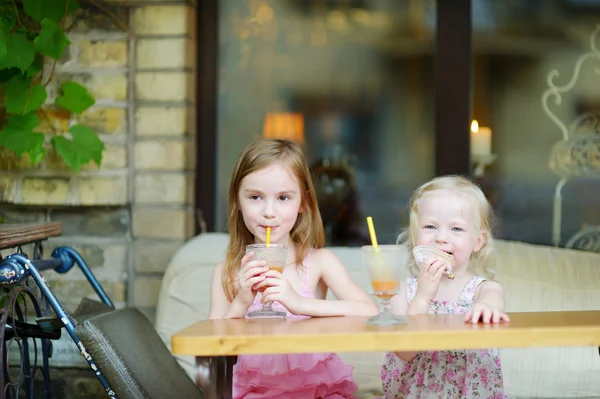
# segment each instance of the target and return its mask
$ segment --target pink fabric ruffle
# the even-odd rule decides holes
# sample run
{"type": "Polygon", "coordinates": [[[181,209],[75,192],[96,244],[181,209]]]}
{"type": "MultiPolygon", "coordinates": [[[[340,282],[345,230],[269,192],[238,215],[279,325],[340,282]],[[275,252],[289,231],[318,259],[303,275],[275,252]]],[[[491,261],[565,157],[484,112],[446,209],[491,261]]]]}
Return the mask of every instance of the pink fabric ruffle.
{"type": "Polygon", "coordinates": [[[233,399],[281,398],[298,399],[322,398],[333,399],[352,399],[357,398],[354,394],[358,387],[354,381],[352,375],[353,367],[346,365],[336,354],[293,354],[289,355],[247,355],[238,357],[238,363],[234,366],[233,385],[233,399]]]}

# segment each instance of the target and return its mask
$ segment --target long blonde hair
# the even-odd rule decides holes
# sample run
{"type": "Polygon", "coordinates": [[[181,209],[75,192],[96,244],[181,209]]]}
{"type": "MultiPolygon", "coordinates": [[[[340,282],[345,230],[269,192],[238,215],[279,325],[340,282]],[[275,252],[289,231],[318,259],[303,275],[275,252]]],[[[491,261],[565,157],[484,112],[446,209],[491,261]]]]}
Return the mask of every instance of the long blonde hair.
{"type": "Polygon", "coordinates": [[[494,249],[494,239],[492,233],[492,209],[481,189],[469,179],[461,176],[450,175],[435,178],[417,188],[411,197],[409,205],[410,209],[409,224],[408,228],[401,233],[397,241],[400,244],[405,244],[409,253],[408,261],[410,269],[414,274],[418,273],[418,269],[412,251],[415,245],[418,234],[419,224],[418,225],[419,205],[419,201],[425,194],[440,190],[450,190],[464,197],[473,208],[475,212],[476,217],[474,222],[476,230],[480,233],[484,232],[484,242],[479,250],[472,253],[468,264],[476,271],[481,270],[486,277],[493,278],[493,273],[488,268],[487,261],[494,249]]]}
{"type": "Polygon", "coordinates": [[[242,258],[245,254],[245,246],[254,242],[254,238],[244,223],[239,204],[239,192],[243,180],[247,175],[264,169],[276,163],[280,163],[290,171],[297,180],[301,191],[301,204],[303,212],[299,213],[295,224],[290,233],[290,241],[295,244],[297,257],[296,264],[301,265],[304,258],[311,248],[322,248],[325,240],[324,230],[310,173],[303,150],[298,144],[289,141],[278,139],[261,139],[248,145],[240,155],[235,165],[230,183],[228,202],[228,217],[229,243],[222,275],[222,287],[229,301],[233,300],[237,294],[236,281],[242,258]]]}

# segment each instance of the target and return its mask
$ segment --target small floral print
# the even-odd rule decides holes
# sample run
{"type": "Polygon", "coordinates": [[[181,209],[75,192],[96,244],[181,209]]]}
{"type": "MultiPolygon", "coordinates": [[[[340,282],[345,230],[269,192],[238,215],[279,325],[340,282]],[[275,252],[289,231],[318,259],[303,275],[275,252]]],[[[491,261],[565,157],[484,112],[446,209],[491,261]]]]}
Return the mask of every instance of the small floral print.
{"type": "MultiPolygon", "coordinates": [[[[507,397],[504,393],[499,353],[497,349],[482,350],[444,351],[420,352],[411,362],[405,362],[393,353],[387,353],[386,361],[382,368],[382,383],[385,399],[400,398],[479,398],[502,399],[507,397]]],[[[476,288],[484,279],[476,277],[469,282],[461,294],[458,302],[443,301],[430,301],[429,314],[465,314],[473,304],[476,288]]],[[[407,280],[407,294],[410,303],[416,292],[417,281],[414,276],[407,280]]]]}

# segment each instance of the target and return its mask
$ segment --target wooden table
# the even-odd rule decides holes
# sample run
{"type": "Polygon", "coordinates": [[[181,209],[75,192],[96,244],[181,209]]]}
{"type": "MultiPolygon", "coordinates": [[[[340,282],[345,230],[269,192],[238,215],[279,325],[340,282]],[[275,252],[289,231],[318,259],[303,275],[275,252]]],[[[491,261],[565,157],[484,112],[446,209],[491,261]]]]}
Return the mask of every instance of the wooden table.
{"type": "Polygon", "coordinates": [[[578,346],[600,346],[600,311],[510,313],[511,322],[492,325],[463,323],[463,315],[419,315],[407,316],[408,324],[383,327],[366,325],[364,317],[334,317],[297,320],[240,319],[201,321],[172,336],[172,352],[178,355],[192,355],[196,357],[198,384],[204,388],[209,398],[231,398],[232,368],[237,355],[250,354],[304,353],[368,351],[405,351],[498,348],[578,346]]]}

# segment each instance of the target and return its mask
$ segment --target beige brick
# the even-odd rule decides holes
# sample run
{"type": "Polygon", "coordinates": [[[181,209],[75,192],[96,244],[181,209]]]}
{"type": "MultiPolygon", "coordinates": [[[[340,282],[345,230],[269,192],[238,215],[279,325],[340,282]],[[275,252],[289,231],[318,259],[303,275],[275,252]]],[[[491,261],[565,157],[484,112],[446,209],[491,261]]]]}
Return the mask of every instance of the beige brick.
{"type": "Polygon", "coordinates": [[[189,66],[187,62],[187,43],[190,39],[180,38],[174,38],[170,39],[140,39],[137,43],[136,58],[137,56],[137,68],[141,69],[162,68],[183,68],[189,66]]]}
{"type": "Polygon", "coordinates": [[[106,144],[101,163],[100,168],[93,162],[88,163],[82,167],[82,171],[111,170],[119,169],[123,169],[127,167],[127,149],[126,145],[122,144],[106,144]]]}
{"type": "Polygon", "coordinates": [[[134,34],[142,35],[149,34],[172,35],[180,35],[187,34],[190,29],[190,20],[189,15],[192,11],[190,7],[182,5],[158,5],[156,6],[148,6],[135,9],[132,19],[132,29],[134,34]]]}
{"type": "Polygon", "coordinates": [[[0,202],[10,203],[14,203],[16,199],[15,197],[16,191],[15,186],[15,182],[12,176],[6,175],[0,175],[0,202]]]}
{"type": "Polygon", "coordinates": [[[148,174],[138,174],[135,178],[134,199],[136,203],[145,204],[184,204],[186,201],[186,173],[156,173],[148,174]]]}
{"type": "Polygon", "coordinates": [[[0,147],[0,170],[4,171],[19,170],[27,170],[36,169],[40,167],[37,165],[32,165],[28,154],[23,154],[16,158],[14,152],[3,147],[0,147]]]}
{"type": "Polygon", "coordinates": [[[79,200],[79,204],[84,205],[121,205],[127,203],[127,183],[126,176],[107,177],[94,176],[90,177],[80,177],[75,181],[76,193],[79,200]]]}
{"type": "Polygon", "coordinates": [[[52,134],[57,131],[63,133],[67,131],[68,129],[71,113],[68,111],[60,109],[49,109],[47,108],[42,110],[41,122],[39,126],[36,130],[42,133],[47,134],[52,134]]]}
{"type": "Polygon", "coordinates": [[[195,90],[193,89],[197,87],[197,84],[196,73],[192,72],[188,72],[186,75],[186,86],[188,89],[186,92],[186,100],[188,104],[195,104],[197,100],[197,94],[195,90]]]}
{"type": "MultiPolygon", "coordinates": [[[[61,246],[68,246],[74,249],[82,256],[86,263],[92,270],[95,276],[100,280],[116,280],[125,277],[127,258],[127,246],[124,244],[117,244],[89,237],[86,242],[73,242],[73,237],[58,237],[49,239],[44,248],[45,254],[51,254],[54,249],[61,246]]],[[[63,279],[76,280],[86,278],[78,267],[74,267],[67,275],[63,275],[63,279]]],[[[48,271],[44,275],[49,279],[59,278],[55,272],[48,271]]]]}
{"type": "MultiPolygon", "coordinates": [[[[106,32],[113,34],[117,32],[125,34],[129,33],[129,20],[128,16],[130,11],[130,7],[118,6],[113,6],[109,8],[110,12],[104,12],[98,8],[81,13],[76,13],[72,14],[66,18],[66,26],[71,27],[70,32],[88,34],[91,32],[102,34],[106,32]],[[82,18],[83,14],[86,17],[82,18]]],[[[129,3],[131,0],[112,0],[116,3],[129,3]]],[[[101,4],[103,5],[107,0],[103,0],[101,4]]],[[[133,0],[132,3],[140,2],[136,0],[133,0]]]]}
{"type": "Polygon", "coordinates": [[[66,205],[69,193],[69,178],[25,177],[22,186],[22,200],[23,204],[34,205],[66,205]]]}
{"type": "Polygon", "coordinates": [[[79,40],[78,44],[79,54],[78,60],[80,64],[84,66],[101,67],[121,67],[127,65],[127,41],[101,41],[79,40]]]}
{"type": "Polygon", "coordinates": [[[136,130],[136,134],[142,136],[162,135],[177,136],[182,135],[186,133],[186,108],[180,107],[140,107],[135,111],[136,130]]]}
{"type": "Polygon", "coordinates": [[[133,247],[133,253],[134,269],[136,272],[147,273],[163,273],[168,265],[175,252],[184,244],[184,241],[172,241],[162,240],[158,241],[154,240],[135,240],[133,247]]]}
{"type": "Polygon", "coordinates": [[[184,209],[175,209],[156,207],[145,207],[140,207],[134,208],[132,214],[132,233],[135,238],[160,238],[183,239],[191,236],[188,224],[190,221],[190,213],[184,209]]]}
{"type": "Polygon", "coordinates": [[[196,187],[195,176],[196,178],[195,173],[189,173],[186,178],[186,203],[189,204],[194,204],[196,201],[195,195],[196,195],[195,191],[196,187]]]}
{"type": "MultiPolygon", "coordinates": [[[[98,300],[98,297],[93,289],[87,280],[67,280],[61,277],[54,279],[47,278],[50,288],[56,296],[67,312],[73,312],[84,297],[90,298],[98,300]]],[[[100,281],[100,283],[111,300],[116,304],[125,302],[126,287],[124,282],[110,281],[100,281]]]]}
{"type": "Polygon", "coordinates": [[[91,128],[98,133],[107,134],[123,134],[127,133],[127,113],[125,109],[121,108],[91,108],[82,114],[79,120],[82,123],[91,128]]]}
{"type": "Polygon", "coordinates": [[[183,170],[186,166],[186,141],[141,141],[135,143],[134,156],[135,168],[144,170],[183,170]]]}
{"type": "MultiPolygon", "coordinates": [[[[105,149],[102,155],[102,161],[100,167],[93,161],[87,163],[82,166],[81,171],[111,170],[127,168],[127,147],[122,144],[105,144],[105,149]]],[[[48,147],[46,157],[44,161],[44,170],[61,171],[70,171],[72,170],[52,147],[48,147]]]]}
{"type": "Polygon", "coordinates": [[[137,100],[152,101],[176,101],[181,102],[185,101],[189,90],[187,85],[188,81],[188,73],[184,72],[138,72],[135,77],[135,97],[137,100]]]}
{"type": "Polygon", "coordinates": [[[87,87],[91,95],[97,100],[109,100],[122,101],[127,98],[127,79],[125,74],[117,74],[95,73],[97,74],[69,76],[61,76],[60,83],[64,81],[72,80],[87,87]]]}
{"type": "Polygon", "coordinates": [[[156,307],[162,281],[162,277],[136,276],[133,285],[132,306],[142,308],[147,308],[156,307]]]}

